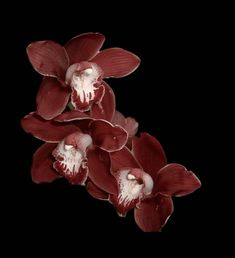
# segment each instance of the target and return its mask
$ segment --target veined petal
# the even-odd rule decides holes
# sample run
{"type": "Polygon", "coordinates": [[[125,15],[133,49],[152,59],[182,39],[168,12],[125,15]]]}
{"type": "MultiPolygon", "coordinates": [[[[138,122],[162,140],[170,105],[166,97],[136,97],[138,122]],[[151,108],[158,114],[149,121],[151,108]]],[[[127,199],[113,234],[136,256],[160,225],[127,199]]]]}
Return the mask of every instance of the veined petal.
{"type": "Polygon", "coordinates": [[[157,139],[150,135],[146,133],[142,133],[140,137],[141,138],[134,137],[132,143],[133,153],[138,162],[140,163],[144,170],[145,171],[150,174],[153,178],[155,178],[157,173],[161,168],[167,164],[166,157],[163,149],[161,145],[157,139]]]}
{"type": "Polygon", "coordinates": [[[110,170],[110,159],[108,153],[100,149],[96,148],[94,150],[90,150],[88,153],[88,159],[89,177],[92,182],[102,190],[108,193],[115,194],[117,194],[117,186],[115,178],[111,175],[110,170]]]}
{"type": "Polygon", "coordinates": [[[127,167],[134,168],[140,168],[140,166],[128,148],[124,147],[121,150],[113,152],[110,153],[111,165],[111,172],[113,173],[117,172],[117,171],[127,167]]]}
{"type": "Polygon", "coordinates": [[[30,61],[35,70],[39,73],[45,76],[57,77],[64,81],[65,78],[65,72],[69,65],[69,60],[65,48],[60,45],[59,44],[52,41],[38,41],[31,44],[27,47],[27,53],[30,61]]]}
{"type": "Polygon", "coordinates": [[[135,220],[138,226],[145,232],[159,232],[166,223],[170,216],[173,212],[174,208],[173,207],[173,203],[171,198],[159,194],[154,198],[146,199],[137,206],[139,207],[135,209],[134,214],[135,220]]]}
{"type": "Polygon", "coordinates": [[[135,70],[136,70],[140,63],[140,59],[137,56],[130,52],[120,48],[110,48],[102,51],[97,54],[91,61],[97,64],[100,66],[104,73],[104,78],[113,77],[118,78],[126,76],[133,72],[135,70]]]}
{"type": "Polygon", "coordinates": [[[66,43],[65,48],[70,59],[70,64],[78,63],[79,62],[83,61],[87,61],[94,57],[98,52],[102,46],[105,40],[105,36],[99,33],[84,33],[73,38],[66,43]]]}
{"type": "Polygon", "coordinates": [[[52,121],[54,120],[45,120],[39,116],[34,112],[32,112],[24,117],[21,121],[21,125],[24,130],[28,133],[30,133],[35,137],[41,140],[48,142],[58,142],[65,138],[68,135],[75,132],[80,131],[80,130],[77,126],[67,123],[68,124],[52,121]]]}
{"type": "Polygon", "coordinates": [[[48,120],[52,119],[62,113],[66,106],[68,102],[70,94],[70,89],[61,86],[60,82],[55,78],[45,77],[43,80],[38,92],[36,100],[37,104],[37,113],[42,117],[47,120],[48,120]]]}
{"type": "Polygon", "coordinates": [[[77,110],[71,110],[73,111],[68,111],[61,114],[57,116],[54,120],[55,121],[62,122],[64,122],[75,121],[73,120],[77,121],[85,119],[90,119],[90,117],[85,113],[81,112],[77,110]]]}
{"type": "Polygon", "coordinates": [[[55,180],[56,179],[61,177],[53,168],[53,161],[52,152],[53,150],[56,146],[56,144],[49,143],[45,143],[37,150],[33,156],[33,161],[31,169],[31,174],[33,182],[38,183],[49,183],[55,180]]]}
{"type": "Polygon", "coordinates": [[[90,130],[93,141],[95,145],[104,150],[110,152],[119,150],[124,147],[127,141],[128,136],[126,131],[122,128],[118,126],[114,126],[110,123],[104,120],[96,120],[91,122],[90,126],[90,130]]]}
{"type": "Polygon", "coordinates": [[[176,196],[178,197],[186,195],[191,193],[198,189],[201,185],[200,181],[195,175],[192,171],[188,171],[185,167],[179,164],[169,164],[164,167],[158,172],[156,180],[156,184],[154,188],[154,192],[155,194],[159,192],[162,194],[172,196],[176,196]]]}
{"type": "Polygon", "coordinates": [[[84,185],[88,175],[88,169],[86,165],[87,160],[86,155],[87,148],[92,145],[92,140],[90,136],[86,134],[79,132],[68,135],[64,140],[59,143],[52,153],[56,160],[53,165],[57,172],[66,178],[70,183],[75,184],[79,184],[84,185]]]}
{"type": "Polygon", "coordinates": [[[105,88],[105,92],[103,97],[100,103],[96,104],[94,103],[91,107],[90,114],[92,118],[101,119],[108,120],[106,121],[111,121],[113,117],[115,110],[116,103],[115,101],[115,97],[114,93],[112,89],[106,82],[102,81],[102,84],[105,88]]]}
{"type": "Polygon", "coordinates": [[[102,200],[108,200],[109,196],[110,195],[106,192],[102,190],[91,181],[89,181],[86,186],[86,189],[91,196],[97,199],[102,200]]]}
{"type": "Polygon", "coordinates": [[[89,125],[90,123],[93,119],[86,113],[81,112],[76,110],[71,110],[73,111],[67,111],[56,117],[53,121],[62,123],[63,124],[67,126],[67,125],[71,125],[74,126],[84,133],[90,134],[89,125]]]}

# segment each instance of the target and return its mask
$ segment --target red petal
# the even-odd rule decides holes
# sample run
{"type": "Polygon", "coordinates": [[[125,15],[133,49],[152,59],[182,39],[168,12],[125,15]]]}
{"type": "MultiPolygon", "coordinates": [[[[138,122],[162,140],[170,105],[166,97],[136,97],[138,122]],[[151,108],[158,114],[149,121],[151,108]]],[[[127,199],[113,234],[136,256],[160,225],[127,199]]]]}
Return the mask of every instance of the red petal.
{"type": "Polygon", "coordinates": [[[103,81],[102,84],[105,88],[105,93],[101,102],[102,103],[97,104],[93,104],[91,108],[91,112],[90,114],[92,118],[101,119],[108,120],[106,121],[111,121],[113,117],[115,110],[115,97],[114,93],[112,89],[107,83],[103,81]]]}
{"type": "Polygon", "coordinates": [[[118,151],[110,153],[111,163],[111,171],[114,172],[115,172],[123,168],[129,167],[130,168],[139,168],[140,166],[128,148],[125,147],[118,151]]]}
{"type": "Polygon", "coordinates": [[[93,141],[94,144],[102,149],[110,152],[120,150],[126,144],[128,136],[127,137],[127,133],[125,130],[118,126],[114,126],[110,123],[104,120],[96,120],[91,122],[90,126],[90,130],[93,141]]]}
{"type": "Polygon", "coordinates": [[[48,182],[47,183],[54,181],[56,179],[61,177],[53,168],[53,158],[51,154],[54,149],[55,149],[56,145],[57,144],[45,143],[36,151],[33,157],[33,161],[31,169],[31,174],[33,182],[38,183],[48,182]]]}
{"type": "Polygon", "coordinates": [[[57,122],[50,120],[45,120],[36,114],[32,112],[21,120],[21,125],[26,132],[31,134],[35,137],[41,140],[48,142],[58,142],[65,138],[66,136],[79,130],[80,129],[76,126],[71,124],[66,124],[57,122]]]}
{"type": "Polygon", "coordinates": [[[140,63],[140,59],[137,56],[130,52],[120,48],[110,48],[102,51],[95,56],[92,60],[92,62],[94,62],[99,66],[100,66],[104,73],[104,78],[112,77],[116,77],[117,78],[126,76],[133,72],[138,67],[140,63]]]}
{"type": "Polygon", "coordinates": [[[102,46],[105,40],[105,38],[102,34],[96,33],[86,33],[77,36],[73,38],[66,43],[65,48],[67,52],[70,59],[70,64],[78,63],[82,61],[87,61],[94,57],[98,52],[102,46]]]}
{"type": "Polygon", "coordinates": [[[76,121],[86,119],[90,119],[88,115],[82,112],[75,110],[71,111],[68,111],[61,114],[54,119],[54,121],[63,122],[73,121],[76,120],[76,121]]]}
{"type": "Polygon", "coordinates": [[[54,121],[63,122],[61,123],[68,122],[73,122],[69,124],[71,124],[75,126],[79,127],[80,130],[84,133],[88,134],[90,133],[89,126],[90,123],[93,119],[89,117],[86,113],[81,113],[83,112],[72,110],[74,111],[69,111],[62,114],[55,118],[54,121]]]}
{"type": "Polygon", "coordinates": [[[132,137],[137,133],[138,129],[138,122],[133,118],[129,117],[125,118],[123,114],[118,111],[115,111],[115,113],[112,122],[115,125],[119,125],[125,129],[128,133],[128,136],[131,137],[132,137]]]}
{"type": "Polygon", "coordinates": [[[163,149],[160,143],[152,136],[146,133],[142,133],[140,137],[141,138],[134,137],[133,140],[133,151],[134,155],[137,160],[141,165],[143,167],[144,171],[150,174],[153,178],[153,180],[156,176],[156,174],[159,170],[161,168],[167,164],[166,159],[166,157],[163,149]]]}
{"type": "Polygon", "coordinates": [[[86,186],[86,189],[91,196],[97,199],[102,200],[108,200],[109,196],[110,195],[106,192],[102,190],[93,183],[94,182],[89,181],[86,186]]]}
{"type": "Polygon", "coordinates": [[[39,73],[45,76],[49,76],[61,78],[59,79],[64,80],[65,76],[65,72],[67,69],[69,65],[69,60],[66,52],[64,48],[60,45],[52,41],[38,41],[31,44],[27,47],[27,53],[30,61],[35,70],[39,73]]]}
{"type": "Polygon", "coordinates": [[[157,197],[149,199],[144,200],[135,210],[134,214],[135,220],[138,226],[145,232],[150,232],[161,231],[162,228],[166,223],[168,219],[173,212],[173,203],[171,198],[170,197],[166,197],[159,194],[157,197]]]}
{"type": "Polygon", "coordinates": [[[88,153],[88,159],[89,177],[95,185],[99,187],[102,190],[108,193],[117,194],[117,186],[115,178],[111,175],[110,170],[110,159],[108,153],[97,148],[96,149],[89,152],[88,153]]]}
{"type": "Polygon", "coordinates": [[[192,173],[194,172],[189,171],[183,166],[179,164],[169,164],[161,169],[158,173],[157,175],[156,184],[154,188],[153,194],[159,192],[165,195],[176,196],[180,197],[189,194],[193,192],[201,186],[200,180],[192,173]]]}
{"type": "Polygon", "coordinates": [[[37,104],[37,113],[42,117],[47,120],[53,119],[55,117],[62,113],[66,106],[68,102],[70,94],[70,89],[61,86],[57,79],[53,78],[45,77],[43,80],[38,92],[36,100],[37,104]]]}

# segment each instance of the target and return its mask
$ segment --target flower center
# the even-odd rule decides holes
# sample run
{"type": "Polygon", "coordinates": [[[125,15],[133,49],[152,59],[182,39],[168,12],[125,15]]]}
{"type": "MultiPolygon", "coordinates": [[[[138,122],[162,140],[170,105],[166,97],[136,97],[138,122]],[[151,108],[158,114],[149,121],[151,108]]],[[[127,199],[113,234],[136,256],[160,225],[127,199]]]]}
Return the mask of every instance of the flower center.
{"type": "Polygon", "coordinates": [[[96,87],[94,86],[97,82],[97,80],[99,76],[99,74],[97,70],[93,68],[88,68],[78,74],[74,73],[72,77],[71,86],[76,92],[79,97],[80,97],[80,100],[83,104],[84,102],[88,103],[92,100],[94,100],[96,87]]]}
{"type": "Polygon", "coordinates": [[[57,145],[56,149],[52,153],[56,160],[54,163],[54,167],[58,172],[64,176],[69,179],[73,179],[75,177],[81,172],[81,168],[84,168],[86,159],[86,149],[92,144],[92,140],[90,136],[89,135],[78,132],[73,134],[72,134],[67,137],[57,145]]]}
{"type": "Polygon", "coordinates": [[[153,186],[153,181],[151,177],[151,176],[139,169],[126,169],[120,171],[118,180],[119,188],[119,192],[118,199],[119,203],[123,203],[124,207],[125,206],[129,205],[131,201],[138,199],[140,199],[147,195],[151,194],[151,193],[153,186]],[[135,172],[138,171],[140,175],[139,175],[135,172]]]}
{"type": "Polygon", "coordinates": [[[83,158],[83,153],[79,150],[77,150],[74,146],[70,145],[64,145],[64,143],[61,143],[59,146],[59,158],[61,159],[60,164],[63,169],[63,172],[69,177],[73,177],[77,174],[79,170],[84,157],[83,158]]]}
{"type": "Polygon", "coordinates": [[[71,101],[72,104],[75,108],[80,110],[83,109],[87,110],[89,105],[90,105],[90,102],[95,101],[97,97],[98,94],[101,99],[103,93],[98,91],[98,90],[101,83],[102,72],[100,68],[94,63],[85,62],[81,62],[81,63],[74,64],[69,67],[66,73],[66,83],[70,85],[72,90],[71,101]]]}

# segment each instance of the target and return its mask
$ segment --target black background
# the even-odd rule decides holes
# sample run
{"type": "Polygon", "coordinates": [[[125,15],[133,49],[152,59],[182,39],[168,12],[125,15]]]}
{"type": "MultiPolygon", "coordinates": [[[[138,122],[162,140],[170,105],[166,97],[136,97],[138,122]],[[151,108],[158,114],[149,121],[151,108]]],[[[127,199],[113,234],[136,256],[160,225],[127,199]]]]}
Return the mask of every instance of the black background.
{"type": "Polygon", "coordinates": [[[5,44],[10,48],[7,59],[8,86],[9,92],[6,96],[11,96],[10,110],[14,119],[9,120],[8,127],[14,147],[9,151],[14,153],[14,159],[9,161],[11,166],[10,173],[8,174],[6,195],[11,199],[7,201],[6,216],[8,220],[8,238],[16,243],[23,238],[26,244],[20,247],[25,250],[28,243],[35,250],[39,251],[49,246],[53,250],[65,247],[69,250],[79,250],[84,243],[95,243],[101,239],[103,245],[102,252],[106,253],[105,247],[108,242],[112,242],[120,251],[122,247],[137,249],[156,248],[156,253],[162,250],[171,251],[168,245],[176,245],[175,252],[180,254],[186,247],[197,252],[210,245],[206,240],[215,233],[213,207],[217,205],[211,193],[212,186],[218,175],[219,164],[214,164],[218,157],[216,147],[220,140],[213,137],[212,133],[220,116],[215,87],[221,79],[215,68],[219,53],[215,54],[218,45],[217,34],[220,24],[211,9],[196,9],[189,7],[186,13],[181,6],[168,6],[164,8],[140,6],[135,5],[129,7],[117,3],[112,6],[98,7],[89,4],[82,6],[69,4],[60,12],[53,8],[49,9],[40,5],[26,7],[24,19],[16,19],[8,40],[5,44]],[[140,131],[148,132],[158,138],[165,149],[169,163],[174,162],[181,163],[194,172],[202,180],[202,188],[191,195],[181,198],[174,198],[175,210],[162,233],[142,233],[134,222],[132,211],[125,219],[118,217],[114,209],[109,203],[96,200],[89,196],[83,187],[69,185],[63,180],[48,184],[37,185],[32,183],[30,175],[31,158],[35,150],[41,145],[40,141],[25,133],[20,127],[19,122],[22,117],[35,109],[35,98],[42,77],[35,72],[28,61],[25,49],[32,41],[50,39],[63,44],[72,37],[85,32],[101,32],[107,37],[103,48],[118,46],[133,52],[141,58],[141,64],[138,70],[129,76],[121,79],[107,79],[116,94],[117,108],[127,116],[134,116],[140,124],[140,131]],[[131,242],[135,242],[135,248],[131,242]]]}

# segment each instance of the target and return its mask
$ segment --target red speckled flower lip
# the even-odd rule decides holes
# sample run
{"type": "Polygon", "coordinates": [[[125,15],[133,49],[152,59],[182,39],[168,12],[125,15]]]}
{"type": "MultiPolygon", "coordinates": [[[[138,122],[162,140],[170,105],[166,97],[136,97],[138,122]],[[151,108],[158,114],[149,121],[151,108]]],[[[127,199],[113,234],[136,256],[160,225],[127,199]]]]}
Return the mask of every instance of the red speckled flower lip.
{"type": "Polygon", "coordinates": [[[70,184],[84,186],[88,193],[94,198],[109,202],[114,208],[119,216],[124,217],[130,210],[134,210],[134,219],[139,228],[145,232],[160,232],[174,211],[173,198],[180,197],[190,194],[200,187],[201,183],[194,173],[180,164],[174,163],[168,163],[163,147],[155,137],[147,133],[138,133],[139,124],[134,117],[127,116],[116,110],[116,98],[113,90],[104,80],[110,77],[120,78],[130,74],[140,65],[140,59],[134,54],[124,49],[115,47],[101,50],[106,37],[99,33],[84,33],[71,39],[63,46],[51,40],[38,41],[31,44],[26,48],[29,60],[36,71],[43,76],[36,98],[37,110],[30,113],[20,120],[23,130],[44,142],[34,153],[31,169],[31,175],[33,183],[51,183],[55,180],[66,179],[70,184]]]}
{"type": "Polygon", "coordinates": [[[87,158],[86,152],[87,154],[87,148],[92,145],[92,138],[88,134],[84,134],[80,132],[76,132],[65,137],[61,142],[60,141],[52,153],[56,161],[53,164],[54,169],[60,174],[70,181],[70,182],[82,184],[86,181],[88,173],[86,164],[87,158]]]}

